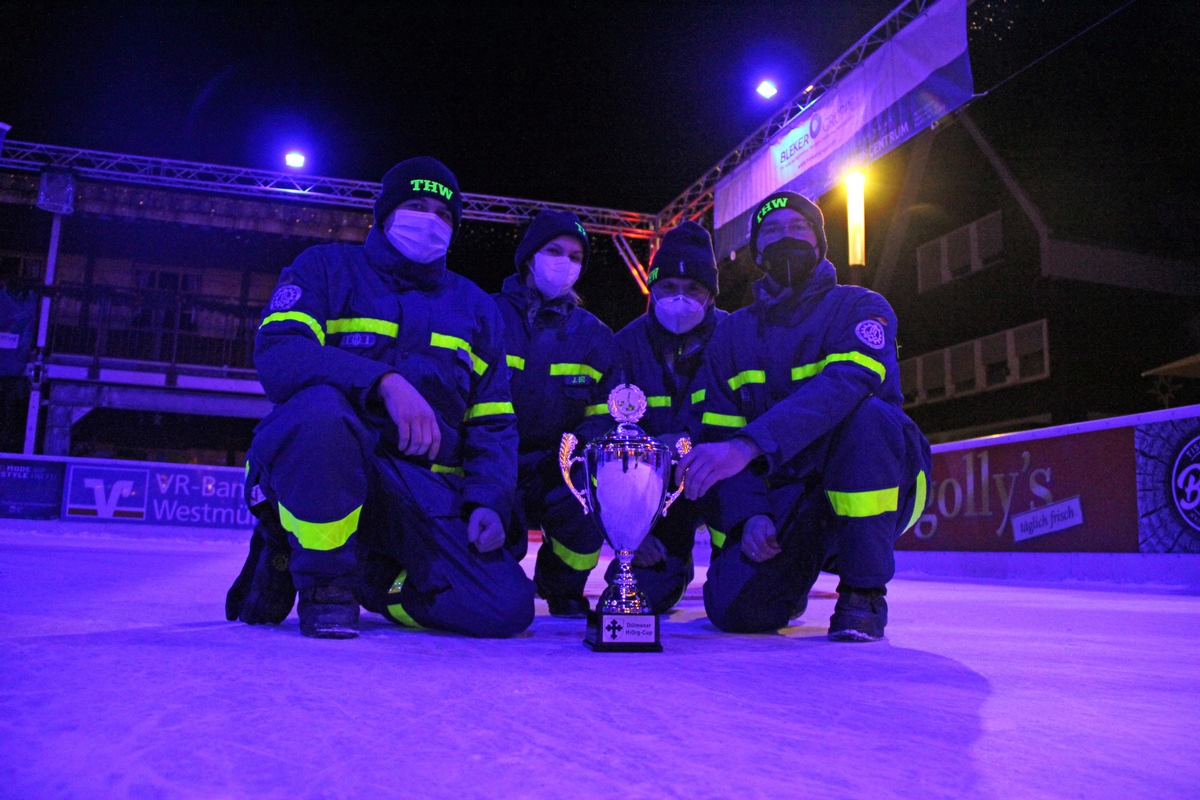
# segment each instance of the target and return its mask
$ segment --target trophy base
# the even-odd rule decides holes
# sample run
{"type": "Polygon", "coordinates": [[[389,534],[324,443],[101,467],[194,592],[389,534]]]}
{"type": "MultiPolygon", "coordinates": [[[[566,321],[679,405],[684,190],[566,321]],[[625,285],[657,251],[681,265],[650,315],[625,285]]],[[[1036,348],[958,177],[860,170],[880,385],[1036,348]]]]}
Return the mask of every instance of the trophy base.
{"type": "Polygon", "coordinates": [[[593,610],[588,613],[588,624],[583,643],[595,652],[663,652],[660,641],[659,619],[656,614],[603,613],[593,610]]]}

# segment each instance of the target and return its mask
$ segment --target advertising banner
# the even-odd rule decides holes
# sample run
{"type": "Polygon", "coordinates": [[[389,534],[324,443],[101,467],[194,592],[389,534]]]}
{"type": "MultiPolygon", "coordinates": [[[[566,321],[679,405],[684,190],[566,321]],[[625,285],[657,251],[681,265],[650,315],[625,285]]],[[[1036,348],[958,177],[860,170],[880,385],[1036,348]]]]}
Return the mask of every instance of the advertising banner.
{"type": "Polygon", "coordinates": [[[1200,553],[1200,416],[1137,426],[1135,430],[1135,446],[1137,454],[1137,478],[1140,551],[1148,553],[1200,553]]]}
{"type": "Polygon", "coordinates": [[[4,456],[0,458],[0,517],[19,519],[42,520],[54,520],[59,518],[65,467],[64,463],[4,456]]]}
{"type": "Polygon", "coordinates": [[[748,242],[751,216],[755,206],[771,192],[787,189],[815,199],[842,180],[847,169],[863,166],[889,152],[971,98],[973,87],[967,45],[966,0],[941,0],[915,19],[849,73],[756,154],[717,185],[714,192],[715,250],[721,258],[748,242]]]}
{"type": "Polygon", "coordinates": [[[62,505],[62,520],[94,520],[143,523],[153,526],[170,525],[216,528],[251,528],[255,522],[245,504],[243,492],[244,474],[237,469],[186,465],[140,464],[130,462],[68,463],[62,505]]]}
{"type": "Polygon", "coordinates": [[[1200,418],[1194,414],[1137,425],[1114,426],[1111,422],[1070,426],[1067,435],[1050,429],[1027,437],[1006,437],[934,448],[931,486],[925,510],[913,528],[897,540],[896,549],[919,551],[1164,553],[1200,553],[1200,418]]]}

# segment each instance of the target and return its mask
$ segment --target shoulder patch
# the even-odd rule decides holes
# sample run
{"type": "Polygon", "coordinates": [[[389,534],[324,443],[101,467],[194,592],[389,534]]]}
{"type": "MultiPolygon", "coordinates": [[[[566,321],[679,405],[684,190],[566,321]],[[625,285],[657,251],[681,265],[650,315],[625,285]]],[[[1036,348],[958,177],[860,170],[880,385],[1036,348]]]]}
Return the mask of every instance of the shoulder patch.
{"type": "Polygon", "coordinates": [[[299,286],[291,285],[285,285],[277,288],[272,297],[270,304],[271,310],[276,311],[286,310],[294,306],[298,301],[302,295],[302,291],[299,286]]]}
{"type": "Polygon", "coordinates": [[[886,340],[884,328],[876,319],[868,319],[858,324],[854,330],[855,334],[859,340],[872,349],[879,350],[884,347],[886,340]]]}

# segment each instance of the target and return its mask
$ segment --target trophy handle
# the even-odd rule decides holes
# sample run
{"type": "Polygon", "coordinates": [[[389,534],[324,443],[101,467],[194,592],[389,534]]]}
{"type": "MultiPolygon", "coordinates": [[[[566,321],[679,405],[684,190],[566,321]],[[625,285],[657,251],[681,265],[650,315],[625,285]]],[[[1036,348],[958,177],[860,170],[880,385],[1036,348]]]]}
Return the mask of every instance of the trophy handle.
{"type": "MultiPolygon", "coordinates": [[[[675,491],[667,494],[661,512],[662,516],[666,516],[668,510],[675,501],[684,492],[684,481],[680,480],[678,487],[675,491]]],[[[680,456],[686,455],[691,450],[692,444],[689,437],[685,436],[677,440],[675,447],[680,456]]],[[[679,461],[672,458],[672,467],[678,465],[679,461]]]]}
{"type": "Polygon", "coordinates": [[[573,484],[570,473],[571,465],[576,462],[583,462],[583,457],[572,457],[578,441],[576,436],[570,433],[564,433],[561,439],[559,453],[559,464],[561,473],[568,488],[581,504],[585,515],[590,511],[588,500],[586,493],[577,490],[573,484]]]}

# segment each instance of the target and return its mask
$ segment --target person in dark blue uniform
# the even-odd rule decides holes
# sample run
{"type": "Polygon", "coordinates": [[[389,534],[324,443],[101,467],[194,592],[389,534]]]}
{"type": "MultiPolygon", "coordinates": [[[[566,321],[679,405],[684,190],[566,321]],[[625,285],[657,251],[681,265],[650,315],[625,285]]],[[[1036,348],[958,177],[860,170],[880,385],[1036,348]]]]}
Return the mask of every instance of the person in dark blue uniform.
{"type": "Polygon", "coordinates": [[[519,429],[519,471],[514,526],[522,532],[540,528],[544,538],[537,555],[534,578],[538,594],[546,600],[552,616],[583,618],[590,608],[583,591],[588,575],[598,562],[603,535],[564,484],[557,459],[562,433],[573,432],[582,444],[614,427],[607,408],[607,396],[615,384],[615,350],[611,329],[582,307],[573,286],[588,265],[591,247],[585,230],[575,213],[544,209],[533,219],[515,253],[516,273],[507,278],[495,299],[502,315],[511,389],[519,429]]]}
{"type": "MultiPolygon", "coordinates": [[[[674,450],[680,437],[696,435],[698,428],[693,410],[701,406],[703,390],[695,384],[706,347],[719,321],[729,315],[714,305],[719,288],[717,268],[709,233],[696,222],[687,221],[665,233],[653,258],[648,276],[650,295],[648,310],[616,334],[622,382],[636,384],[646,396],[647,410],[638,425],[674,450]]],[[[695,502],[682,497],[672,505],[667,516],[659,518],[633,558],[633,570],[639,586],[646,594],[655,614],[664,614],[677,604],[694,575],[693,552],[696,530],[702,523],[699,506],[695,502]]],[[[606,577],[613,579],[619,566],[614,560],[606,577]]]]}
{"type": "Polygon", "coordinates": [[[827,634],[836,641],[874,641],[883,637],[887,619],[886,586],[895,573],[893,541],[919,518],[927,498],[930,452],[927,440],[901,409],[895,314],[884,298],[864,288],[838,285],[834,266],[827,261],[823,217],[817,205],[793,192],[778,192],[762,201],[752,218],[750,248],[766,274],[755,286],[755,301],[720,324],[707,351],[701,444],[683,459],[687,496],[695,500],[713,488],[716,508],[708,516],[714,538],[725,542],[709,568],[703,594],[709,619],[723,631],[748,632],[776,630],[804,611],[809,591],[822,569],[839,574],[838,599],[827,634]]]}
{"type": "Polygon", "coordinates": [[[491,298],[472,282],[446,269],[446,252],[461,220],[462,198],[454,175],[436,159],[421,157],[399,163],[386,174],[374,209],[375,223],[362,246],[332,244],[309,248],[284,270],[256,335],[255,363],[266,394],[277,406],[256,429],[247,464],[248,503],[260,519],[246,566],[227,596],[227,616],[252,624],[284,620],[298,590],[300,630],[306,636],[344,638],[358,635],[359,603],[402,624],[482,636],[510,636],[527,628],[534,614],[532,585],[505,543],[516,478],[517,427],[509,390],[500,316],[491,298]]]}

